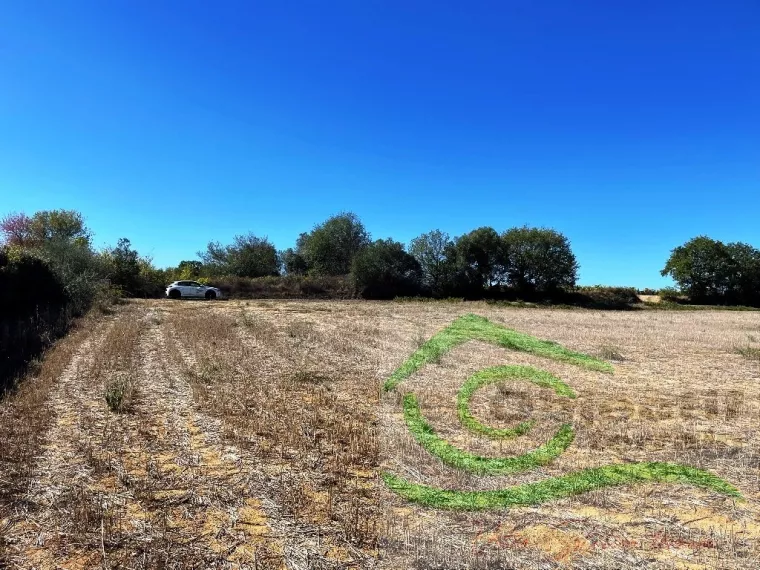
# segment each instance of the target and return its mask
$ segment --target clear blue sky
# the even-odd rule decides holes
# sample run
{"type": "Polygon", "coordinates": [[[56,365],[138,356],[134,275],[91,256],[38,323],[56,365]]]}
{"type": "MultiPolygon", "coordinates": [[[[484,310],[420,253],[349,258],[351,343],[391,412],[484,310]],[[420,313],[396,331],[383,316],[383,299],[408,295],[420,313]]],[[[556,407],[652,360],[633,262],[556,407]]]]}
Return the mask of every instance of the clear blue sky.
{"type": "Polygon", "coordinates": [[[74,208],[84,213],[100,247],[125,236],[163,267],[191,257],[210,240],[229,241],[236,232],[268,235],[280,249],[293,245],[298,234],[339,210],[355,210],[375,238],[393,237],[404,242],[435,227],[456,235],[485,224],[500,230],[524,224],[554,227],[569,236],[581,266],[581,282],[651,286],[667,283],[658,274],[671,248],[698,234],[760,246],[760,4],[756,1],[509,1],[475,2],[341,0],[331,1],[6,0],[0,4],[0,212],[74,208]]]}

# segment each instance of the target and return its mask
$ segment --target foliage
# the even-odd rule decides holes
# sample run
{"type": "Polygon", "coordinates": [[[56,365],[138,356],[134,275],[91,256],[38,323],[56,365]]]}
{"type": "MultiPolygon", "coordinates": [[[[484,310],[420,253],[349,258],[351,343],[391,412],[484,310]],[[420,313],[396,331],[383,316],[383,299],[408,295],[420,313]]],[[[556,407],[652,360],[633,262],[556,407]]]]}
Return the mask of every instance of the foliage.
{"type": "Polygon", "coordinates": [[[497,232],[492,227],[481,227],[459,237],[455,241],[453,253],[457,271],[457,287],[466,292],[481,292],[488,287],[503,282],[506,261],[502,241],[497,232]]]}
{"type": "Polygon", "coordinates": [[[139,294],[140,286],[140,269],[139,256],[137,251],[131,248],[131,243],[129,239],[125,238],[120,238],[115,247],[105,250],[102,255],[105,267],[105,271],[112,285],[120,289],[126,296],[135,296],[139,294]]]}
{"type": "Polygon", "coordinates": [[[410,242],[409,253],[416,259],[420,266],[422,274],[422,286],[424,291],[436,297],[442,297],[450,292],[456,271],[454,244],[447,233],[436,230],[417,236],[410,242]]]}
{"type": "Polygon", "coordinates": [[[180,280],[196,280],[202,276],[204,268],[203,263],[197,260],[184,260],[179,263],[175,277],[177,277],[171,281],[180,280]]]}
{"type": "Polygon", "coordinates": [[[0,393],[13,383],[13,378],[22,371],[26,364],[35,358],[56,338],[65,332],[71,320],[69,299],[63,284],[47,263],[36,256],[18,247],[0,247],[0,342],[0,393]]]}
{"type": "Polygon", "coordinates": [[[392,298],[399,295],[410,295],[419,292],[421,276],[420,266],[416,259],[405,251],[403,244],[389,239],[377,241],[359,251],[352,261],[352,277],[357,291],[365,298],[392,298]]]}
{"type": "Polygon", "coordinates": [[[296,252],[304,259],[308,273],[323,275],[345,275],[350,273],[354,257],[365,247],[370,244],[370,237],[361,221],[354,213],[344,212],[333,216],[321,224],[317,225],[310,233],[302,233],[297,240],[296,252]]]}
{"type": "Polygon", "coordinates": [[[746,346],[741,346],[736,348],[736,352],[741,355],[748,359],[753,360],[760,361],[760,348],[754,347],[748,345],[746,346]]]}
{"type": "Polygon", "coordinates": [[[0,221],[0,230],[7,245],[23,247],[40,247],[47,243],[56,241],[69,242],[82,246],[89,246],[91,241],[92,233],[86,226],[82,215],[78,212],[71,210],[51,210],[36,212],[31,218],[23,214],[9,214],[0,221]]]}
{"type": "Polygon", "coordinates": [[[38,257],[19,248],[6,248],[0,248],[0,289],[3,293],[0,297],[0,313],[4,318],[22,316],[32,313],[40,307],[50,305],[60,307],[66,305],[69,300],[64,287],[57,275],[51,270],[50,266],[38,257]]]}
{"type": "Polygon", "coordinates": [[[122,413],[128,411],[133,401],[135,389],[133,380],[128,375],[122,375],[111,379],[106,383],[104,395],[108,408],[113,412],[118,413],[122,413]]]}
{"type": "Polygon", "coordinates": [[[330,299],[349,299],[355,297],[355,290],[351,279],[347,276],[291,275],[253,278],[244,278],[233,276],[220,276],[209,280],[209,284],[217,287],[222,290],[226,297],[237,298],[287,299],[301,298],[330,299]]]}
{"type": "Polygon", "coordinates": [[[93,251],[89,242],[80,236],[67,239],[57,237],[45,242],[39,242],[29,250],[46,262],[56,274],[63,284],[71,303],[74,314],[79,315],[84,314],[89,308],[96,291],[106,276],[106,272],[102,262],[102,258],[93,251]]]}
{"type": "Polygon", "coordinates": [[[278,275],[280,271],[280,261],[278,253],[274,246],[266,237],[260,238],[251,233],[235,236],[232,244],[224,246],[217,242],[210,242],[205,252],[199,252],[199,256],[211,275],[232,275],[240,277],[261,277],[271,275],[278,275]]]}
{"type": "Polygon", "coordinates": [[[501,237],[506,261],[507,279],[510,285],[520,291],[536,291],[543,292],[574,287],[577,279],[578,265],[566,236],[552,229],[524,227],[507,230],[501,237]]]}
{"type": "Polygon", "coordinates": [[[704,236],[699,236],[674,249],[661,272],[663,276],[668,275],[674,279],[683,293],[687,295],[692,302],[756,305],[760,304],[760,251],[748,244],[736,242],[727,244],[704,236]]]}
{"type": "Polygon", "coordinates": [[[280,255],[284,270],[287,275],[302,275],[306,273],[308,269],[308,266],[306,260],[303,255],[299,253],[292,248],[289,248],[280,253],[280,255]]]}

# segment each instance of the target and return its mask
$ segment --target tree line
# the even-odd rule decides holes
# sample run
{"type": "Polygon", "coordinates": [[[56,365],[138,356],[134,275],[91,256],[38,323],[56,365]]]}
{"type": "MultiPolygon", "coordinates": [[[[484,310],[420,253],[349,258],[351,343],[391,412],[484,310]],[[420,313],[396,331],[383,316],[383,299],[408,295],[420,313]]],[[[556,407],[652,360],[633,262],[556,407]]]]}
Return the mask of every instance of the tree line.
{"type": "MultiPolygon", "coordinates": [[[[194,259],[181,261],[177,266],[161,269],[136,251],[127,237],[119,240],[116,245],[98,251],[92,245],[92,234],[80,212],[53,209],[32,214],[9,214],[0,221],[1,244],[6,266],[12,258],[17,266],[42,263],[76,312],[81,314],[95,298],[117,295],[140,297],[160,296],[168,282],[186,279],[212,281],[227,277],[246,279],[285,276],[293,278],[345,276],[357,295],[367,298],[391,298],[397,296],[465,297],[477,298],[505,290],[523,299],[556,297],[576,287],[579,266],[567,237],[557,230],[523,226],[500,232],[490,227],[481,227],[455,237],[436,229],[412,239],[408,246],[391,238],[374,240],[358,216],[349,212],[338,213],[298,236],[294,247],[279,251],[269,239],[252,233],[235,236],[230,244],[211,242],[194,259]]],[[[760,304],[760,251],[747,243],[724,243],[701,235],[672,250],[661,273],[672,277],[678,287],[670,296],[682,295],[697,303],[760,304]]],[[[39,278],[38,283],[50,283],[49,279],[39,278]]]]}
{"type": "Polygon", "coordinates": [[[350,276],[358,294],[368,298],[389,298],[397,296],[420,295],[439,297],[458,296],[477,296],[494,287],[509,287],[523,294],[549,293],[574,287],[577,281],[578,263],[565,236],[553,229],[521,227],[499,233],[491,227],[482,227],[455,238],[437,229],[416,237],[408,246],[391,238],[373,240],[360,219],[354,213],[340,213],[315,226],[311,231],[299,234],[295,247],[280,251],[267,239],[250,234],[236,236],[229,246],[212,241],[196,260],[181,262],[177,269],[181,278],[210,278],[223,275],[252,278],[279,275],[350,276]]]}

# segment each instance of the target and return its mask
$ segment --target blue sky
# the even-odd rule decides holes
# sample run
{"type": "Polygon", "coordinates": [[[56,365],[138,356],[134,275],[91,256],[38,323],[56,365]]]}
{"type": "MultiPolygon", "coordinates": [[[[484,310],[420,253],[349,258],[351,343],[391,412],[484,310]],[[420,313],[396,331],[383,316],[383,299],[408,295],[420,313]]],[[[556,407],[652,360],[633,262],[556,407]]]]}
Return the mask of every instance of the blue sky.
{"type": "Polygon", "coordinates": [[[228,241],[237,233],[268,235],[280,249],[293,245],[298,234],[339,210],[356,211],[374,237],[407,240],[436,227],[456,235],[486,224],[500,230],[523,224],[554,227],[568,235],[581,265],[580,282],[646,286],[667,284],[658,274],[671,248],[698,234],[760,246],[760,9],[757,1],[554,1],[532,2],[284,1],[6,0],[0,6],[0,213],[69,207],[83,211],[100,247],[125,236],[163,267],[191,257],[210,240],[228,241]]]}

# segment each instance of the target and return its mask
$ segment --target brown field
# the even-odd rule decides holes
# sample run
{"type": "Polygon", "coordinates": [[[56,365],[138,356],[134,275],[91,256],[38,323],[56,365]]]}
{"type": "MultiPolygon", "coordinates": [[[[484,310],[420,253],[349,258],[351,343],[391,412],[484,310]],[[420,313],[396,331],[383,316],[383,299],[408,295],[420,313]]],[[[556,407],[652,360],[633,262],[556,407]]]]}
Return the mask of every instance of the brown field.
{"type": "Polygon", "coordinates": [[[647,310],[627,312],[506,308],[477,303],[408,303],[272,301],[188,302],[149,301],[127,303],[110,316],[84,321],[34,368],[16,393],[0,401],[0,568],[74,569],[91,568],[420,568],[760,568],[760,360],[744,357],[738,348],[759,346],[760,320],[757,312],[647,310]],[[546,467],[513,476],[472,476],[445,466],[417,444],[403,422],[399,395],[382,393],[381,384],[422,342],[467,312],[614,363],[613,376],[477,342],[468,342],[405,380],[438,433],[451,442],[480,455],[511,455],[537,445],[561,422],[571,421],[578,435],[567,451],[546,467]],[[670,461],[707,469],[740,489],[743,501],[686,485],[650,484],[610,488],[534,506],[473,513],[438,510],[408,503],[388,490],[378,474],[385,469],[422,483],[455,489],[496,489],[603,464],[634,461],[670,461]],[[473,398],[473,410],[484,423],[503,427],[530,417],[539,421],[534,434],[501,445],[468,435],[458,423],[454,400],[460,383],[477,369],[500,364],[529,364],[555,373],[577,391],[577,400],[555,398],[530,384],[488,387],[473,398]],[[117,412],[109,409],[105,396],[121,396],[117,412]]]}

